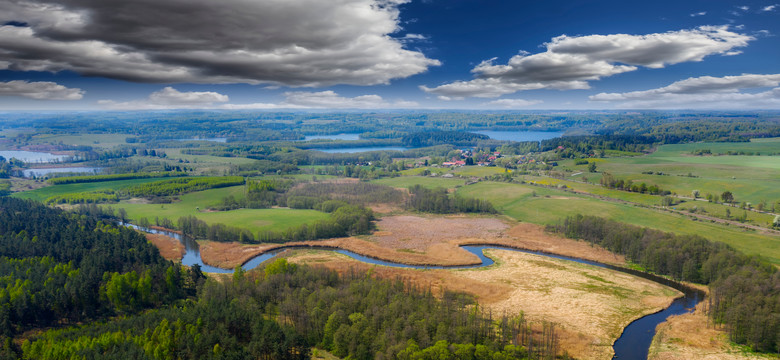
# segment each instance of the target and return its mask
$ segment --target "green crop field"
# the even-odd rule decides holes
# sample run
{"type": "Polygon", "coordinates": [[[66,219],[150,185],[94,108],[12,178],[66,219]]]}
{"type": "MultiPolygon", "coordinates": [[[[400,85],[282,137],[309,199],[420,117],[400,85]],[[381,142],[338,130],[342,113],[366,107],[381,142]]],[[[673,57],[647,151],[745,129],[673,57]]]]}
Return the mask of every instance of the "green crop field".
{"type": "Polygon", "coordinates": [[[500,167],[470,166],[466,166],[462,167],[457,167],[451,171],[453,174],[465,176],[471,176],[480,177],[489,176],[497,174],[503,174],[507,171],[504,168],[500,167]]]}
{"type": "MultiPolygon", "coordinates": [[[[637,193],[605,188],[599,185],[582,183],[563,179],[547,178],[535,176],[521,176],[525,181],[548,186],[555,186],[562,184],[576,191],[612,198],[649,206],[654,206],[661,205],[662,196],[637,193]]],[[[718,217],[725,218],[728,210],[732,219],[739,215],[745,214],[749,223],[755,224],[761,226],[766,226],[774,220],[774,215],[749,211],[745,211],[741,209],[721,204],[702,201],[685,200],[681,203],[672,207],[678,210],[690,210],[694,208],[706,210],[705,215],[712,215],[718,217]]],[[[689,194],[681,194],[687,196],[692,196],[689,194]]],[[[681,199],[675,199],[677,202],[681,199]]]]}
{"type": "Polygon", "coordinates": [[[582,214],[596,215],[631,224],[684,234],[697,234],[712,240],[724,242],[748,254],[765,256],[775,264],[780,264],[780,237],[767,236],[724,225],[700,221],[693,221],[688,217],[656,210],[629,205],[608,202],[564,191],[527,185],[492,182],[482,182],[477,184],[465,186],[458,189],[458,194],[488,200],[501,212],[517,220],[540,224],[549,224],[554,223],[567,216],[582,214]]]}
{"type": "Polygon", "coordinates": [[[415,185],[420,185],[429,188],[434,188],[441,187],[451,189],[465,184],[466,180],[458,178],[426,177],[416,176],[401,176],[403,177],[385,178],[374,180],[371,182],[397,188],[408,188],[415,185]]]}
{"type": "Polygon", "coordinates": [[[327,218],[329,214],[313,210],[305,210],[281,208],[263,209],[245,209],[217,212],[206,212],[205,209],[209,206],[217,203],[226,196],[232,195],[238,199],[244,197],[244,186],[235,186],[233,187],[207,190],[188,194],[181,196],[179,201],[168,204],[155,204],[133,203],[126,201],[110,205],[115,209],[124,208],[127,212],[129,219],[136,221],[144,216],[152,222],[155,217],[167,218],[175,222],[179,217],[193,215],[210,224],[223,224],[247,229],[255,233],[262,230],[280,231],[295,226],[327,218]]]}
{"type": "MultiPolygon", "coordinates": [[[[714,152],[739,151],[780,152],[780,141],[776,139],[763,139],[766,140],[747,143],[701,143],[660,146],[655,153],[641,157],[629,157],[598,159],[588,159],[595,162],[599,172],[608,172],[620,178],[629,179],[637,183],[655,184],[662,188],[684,196],[689,196],[693,190],[699,190],[703,197],[707,193],[719,195],[725,191],[731,191],[738,202],[750,202],[754,205],[763,200],[769,204],[780,200],[780,156],[733,156],[729,155],[715,156],[694,156],[689,152],[699,149],[710,149],[714,152]],[[643,172],[652,172],[655,174],[643,174],[643,172]]],[[[584,172],[581,176],[585,176],[591,181],[598,181],[602,175],[585,172],[587,165],[573,165],[573,161],[562,161],[561,166],[584,172]]]]}
{"type": "Polygon", "coordinates": [[[12,196],[25,199],[30,199],[42,201],[52,196],[72,193],[107,190],[116,190],[128,186],[135,185],[157,181],[171,179],[170,177],[161,177],[157,178],[150,178],[110,181],[99,182],[56,185],[49,186],[29,191],[14,193],[12,196]]]}
{"type": "Polygon", "coordinates": [[[166,148],[158,150],[165,152],[168,159],[175,160],[185,160],[191,163],[212,163],[224,165],[224,164],[237,165],[250,164],[257,161],[252,159],[241,157],[223,157],[207,155],[195,155],[183,154],[181,153],[182,149],[178,148],[166,148]]]}

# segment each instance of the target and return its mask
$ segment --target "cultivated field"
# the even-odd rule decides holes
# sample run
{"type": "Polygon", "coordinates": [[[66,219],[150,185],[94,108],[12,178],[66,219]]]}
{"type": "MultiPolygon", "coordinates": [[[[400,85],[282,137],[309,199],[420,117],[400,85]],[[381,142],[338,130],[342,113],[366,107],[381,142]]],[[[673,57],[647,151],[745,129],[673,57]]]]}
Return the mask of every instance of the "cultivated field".
{"type": "Polygon", "coordinates": [[[517,220],[540,224],[549,224],[554,223],[565,217],[580,214],[596,215],[631,224],[684,234],[698,234],[711,240],[724,242],[747,254],[760,255],[780,265],[780,237],[758,234],[754,231],[749,231],[714,223],[693,220],[686,216],[624,204],[604,201],[590,197],[560,190],[527,185],[493,182],[480,182],[480,183],[459,188],[458,194],[489,200],[500,212],[517,220]]]}
{"type": "Polygon", "coordinates": [[[169,177],[163,177],[159,178],[148,178],[124,180],[82,183],[46,186],[35,190],[15,193],[12,196],[24,199],[31,199],[39,201],[43,201],[52,196],[73,193],[109,190],[116,190],[124,187],[163,180],[172,179],[169,177]]]}
{"type": "Polygon", "coordinates": [[[179,217],[193,215],[209,224],[223,224],[247,229],[255,233],[259,231],[277,231],[327,218],[329,214],[313,210],[280,208],[262,209],[242,209],[227,211],[212,212],[206,211],[206,207],[218,203],[222,198],[231,195],[238,199],[244,197],[244,186],[235,186],[225,188],[213,189],[182,195],[179,201],[167,204],[151,204],[140,199],[125,200],[111,206],[116,209],[124,208],[132,221],[145,217],[153,222],[155,217],[170,219],[175,222],[179,217]]]}

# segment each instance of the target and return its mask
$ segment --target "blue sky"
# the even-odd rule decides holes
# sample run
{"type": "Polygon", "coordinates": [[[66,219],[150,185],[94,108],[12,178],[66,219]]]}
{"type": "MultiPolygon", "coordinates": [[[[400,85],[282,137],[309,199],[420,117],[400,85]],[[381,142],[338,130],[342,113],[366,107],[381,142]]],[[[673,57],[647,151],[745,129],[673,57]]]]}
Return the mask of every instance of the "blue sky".
{"type": "Polygon", "coordinates": [[[282,1],[138,0],[120,4],[98,0],[5,0],[0,7],[0,85],[0,110],[217,108],[226,109],[558,109],[779,109],[780,99],[780,0],[731,2],[723,1],[561,1],[557,2],[470,0],[288,0],[282,1]]]}

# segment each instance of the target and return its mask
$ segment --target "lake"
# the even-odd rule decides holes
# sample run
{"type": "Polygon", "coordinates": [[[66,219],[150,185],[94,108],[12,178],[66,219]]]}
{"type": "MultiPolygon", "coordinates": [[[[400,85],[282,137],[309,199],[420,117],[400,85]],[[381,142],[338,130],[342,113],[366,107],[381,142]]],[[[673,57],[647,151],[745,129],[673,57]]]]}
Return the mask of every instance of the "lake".
{"type": "Polygon", "coordinates": [[[15,158],[24,162],[29,163],[49,163],[59,161],[65,161],[73,157],[69,155],[57,155],[49,153],[41,152],[24,151],[8,150],[0,150],[0,156],[1,156],[8,160],[15,158]]]}
{"type": "Polygon", "coordinates": [[[306,138],[302,141],[318,140],[320,139],[333,140],[338,140],[353,141],[359,139],[359,133],[341,133],[343,134],[320,135],[310,135],[304,137],[306,138]]]}
{"type": "Polygon", "coordinates": [[[486,130],[482,131],[476,131],[475,133],[486,135],[495,140],[514,141],[520,142],[525,141],[532,141],[539,142],[543,140],[561,137],[563,133],[561,132],[526,131],[499,131],[486,130]]]}
{"type": "Polygon", "coordinates": [[[92,167],[60,167],[58,168],[45,168],[27,169],[23,170],[24,177],[44,177],[50,174],[57,173],[81,173],[94,174],[102,170],[102,168],[92,167]]]}
{"type": "Polygon", "coordinates": [[[404,151],[410,149],[406,147],[397,147],[387,146],[385,147],[358,147],[350,148],[328,149],[311,149],[316,150],[323,152],[330,153],[354,153],[374,151],[404,151]]]}

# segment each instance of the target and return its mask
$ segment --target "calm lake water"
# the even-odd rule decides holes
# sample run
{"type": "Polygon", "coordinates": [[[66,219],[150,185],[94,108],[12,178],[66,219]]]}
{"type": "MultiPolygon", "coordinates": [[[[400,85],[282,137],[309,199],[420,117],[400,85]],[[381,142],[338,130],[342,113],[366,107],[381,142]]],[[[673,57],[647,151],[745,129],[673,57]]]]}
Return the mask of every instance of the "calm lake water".
{"type": "Polygon", "coordinates": [[[316,150],[328,153],[355,153],[373,151],[404,151],[410,149],[406,147],[394,147],[390,146],[388,147],[360,147],[350,148],[328,149],[316,149],[316,150]]]}
{"type": "Polygon", "coordinates": [[[15,158],[24,162],[29,163],[49,163],[57,161],[64,161],[72,157],[69,155],[57,155],[49,153],[43,152],[22,151],[10,150],[0,150],[0,155],[8,160],[8,159],[15,158]]]}
{"type": "Polygon", "coordinates": [[[359,134],[355,133],[341,133],[343,134],[321,135],[314,135],[306,136],[303,141],[318,140],[318,139],[337,140],[353,141],[359,139],[359,134]]]}
{"type": "Polygon", "coordinates": [[[514,141],[520,142],[525,141],[534,141],[539,142],[543,140],[555,138],[562,136],[563,133],[559,132],[524,131],[498,131],[486,130],[484,131],[476,131],[475,133],[486,135],[495,140],[514,141]]]}
{"type": "Polygon", "coordinates": [[[59,168],[45,168],[27,169],[23,170],[24,177],[44,177],[50,174],[55,173],[81,173],[94,174],[100,172],[103,168],[91,167],[67,167],[63,168],[61,167],[59,168]]]}

